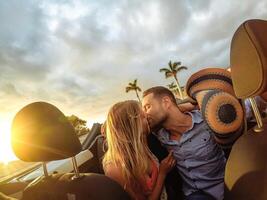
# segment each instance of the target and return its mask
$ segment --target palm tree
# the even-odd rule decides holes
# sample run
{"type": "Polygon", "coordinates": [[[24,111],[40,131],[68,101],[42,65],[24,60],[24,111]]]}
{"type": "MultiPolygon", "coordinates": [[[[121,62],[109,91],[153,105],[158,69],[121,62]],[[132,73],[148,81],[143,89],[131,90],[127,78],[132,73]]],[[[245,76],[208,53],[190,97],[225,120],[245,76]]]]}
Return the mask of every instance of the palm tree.
{"type": "Polygon", "coordinates": [[[173,62],[169,61],[168,66],[168,68],[162,68],[158,71],[166,73],[165,74],[165,78],[173,77],[174,78],[177,85],[177,88],[179,92],[179,94],[182,100],[183,98],[184,100],[182,90],[177,77],[177,73],[181,71],[182,70],[187,70],[188,68],[184,66],[181,66],[181,62],[173,62]]]}
{"type": "MultiPolygon", "coordinates": [[[[171,82],[171,84],[167,84],[167,87],[173,92],[175,96],[178,95],[179,95],[179,93],[178,89],[177,84],[174,83],[176,82],[171,82]]],[[[185,86],[181,86],[181,90],[184,95],[184,92],[185,86]]]]}
{"type": "Polygon", "coordinates": [[[141,88],[138,86],[137,85],[137,79],[135,79],[132,83],[130,82],[126,88],[126,93],[130,92],[128,91],[133,91],[133,89],[136,93],[136,95],[140,103],[141,103],[140,96],[139,98],[138,91],[141,92],[141,88]]]}
{"type": "Polygon", "coordinates": [[[173,82],[170,82],[172,83],[167,85],[167,86],[175,95],[178,94],[179,94],[177,86],[178,85],[173,82]]]}

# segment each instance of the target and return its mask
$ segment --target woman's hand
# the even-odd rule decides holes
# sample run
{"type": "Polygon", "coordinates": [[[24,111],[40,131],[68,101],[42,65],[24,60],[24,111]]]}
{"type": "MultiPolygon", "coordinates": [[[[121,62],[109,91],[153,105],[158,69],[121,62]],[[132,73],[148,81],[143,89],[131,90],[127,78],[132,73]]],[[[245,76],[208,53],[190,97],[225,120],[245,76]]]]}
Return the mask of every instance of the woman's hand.
{"type": "Polygon", "coordinates": [[[161,162],[159,168],[159,173],[161,173],[165,175],[175,166],[176,162],[175,158],[173,156],[171,151],[168,156],[164,159],[161,162]]]}
{"type": "Polygon", "coordinates": [[[162,188],[164,184],[164,181],[168,172],[175,166],[176,162],[172,154],[172,152],[170,152],[168,156],[164,159],[161,162],[159,168],[159,173],[158,175],[156,184],[151,194],[149,195],[148,200],[158,200],[160,197],[161,191],[162,193],[162,188]]]}

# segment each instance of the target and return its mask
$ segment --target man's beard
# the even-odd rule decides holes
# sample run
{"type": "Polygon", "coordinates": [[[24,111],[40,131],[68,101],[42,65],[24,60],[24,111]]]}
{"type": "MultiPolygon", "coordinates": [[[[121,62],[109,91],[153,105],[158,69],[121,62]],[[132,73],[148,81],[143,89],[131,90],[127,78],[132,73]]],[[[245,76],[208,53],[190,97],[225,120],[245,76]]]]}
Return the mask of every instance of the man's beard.
{"type": "Polygon", "coordinates": [[[162,128],[163,128],[163,125],[166,120],[167,120],[167,116],[162,117],[159,121],[155,122],[156,121],[152,119],[152,122],[148,120],[149,124],[148,122],[151,132],[156,132],[162,128]]]}

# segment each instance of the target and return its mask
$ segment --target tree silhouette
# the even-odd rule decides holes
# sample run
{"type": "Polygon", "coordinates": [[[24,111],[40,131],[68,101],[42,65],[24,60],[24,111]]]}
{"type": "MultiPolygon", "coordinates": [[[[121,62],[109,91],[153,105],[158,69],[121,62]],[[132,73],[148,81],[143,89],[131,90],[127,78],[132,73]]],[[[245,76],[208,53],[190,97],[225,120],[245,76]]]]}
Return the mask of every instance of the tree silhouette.
{"type": "Polygon", "coordinates": [[[177,73],[181,71],[182,70],[187,70],[188,68],[184,66],[181,66],[181,62],[173,62],[173,63],[170,61],[169,60],[168,67],[162,68],[158,71],[166,73],[165,74],[165,78],[173,77],[174,78],[177,85],[177,90],[178,88],[179,95],[181,99],[184,99],[183,95],[182,90],[177,77],[177,73]]]}
{"type": "Polygon", "coordinates": [[[138,91],[141,92],[141,88],[138,86],[137,85],[137,79],[136,79],[131,83],[132,82],[128,83],[128,86],[124,89],[126,89],[126,93],[128,93],[130,91],[135,91],[137,97],[140,103],[141,103],[140,97],[139,96],[138,91]]]}
{"type": "Polygon", "coordinates": [[[79,136],[89,133],[90,129],[89,131],[89,128],[87,128],[86,123],[86,121],[74,115],[70,115],[72,116],[67,116],[68,121],[71,123],[74,128],[77,135],[78,136],[79,136]]]}

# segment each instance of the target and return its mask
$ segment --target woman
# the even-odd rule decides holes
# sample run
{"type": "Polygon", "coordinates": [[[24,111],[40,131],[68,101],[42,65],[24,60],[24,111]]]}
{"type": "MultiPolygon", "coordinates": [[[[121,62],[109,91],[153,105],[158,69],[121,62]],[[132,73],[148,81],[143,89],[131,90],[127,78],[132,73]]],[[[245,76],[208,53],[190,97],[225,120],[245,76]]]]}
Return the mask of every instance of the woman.
{"type": "Polygon", "coordinates": [[[106,136],[108,147],[108,149],[104,157],[103,162],[104,170],[106,175],[119,183],[130,195],[134,199],[140,200],[145,199],[159,199],[160,197],[166,175],[171,169],[175,165],[175,161],[171,153],[163,160],[159,167],[157,161],[148,148],[146,141],[146,137],[149,132],[149,127],[145,116],[138,101],[126,101],[115,104],[109,111],[106,123],[106,136]]]}

